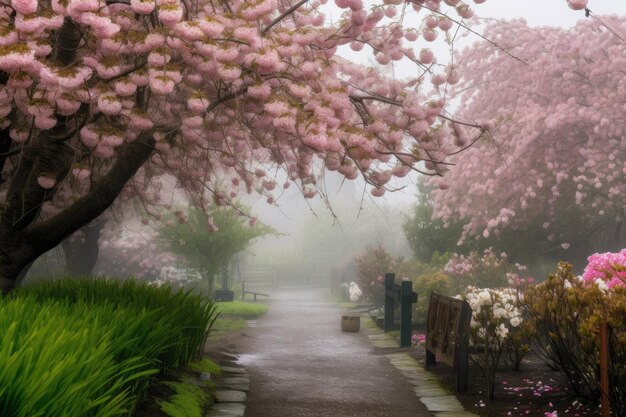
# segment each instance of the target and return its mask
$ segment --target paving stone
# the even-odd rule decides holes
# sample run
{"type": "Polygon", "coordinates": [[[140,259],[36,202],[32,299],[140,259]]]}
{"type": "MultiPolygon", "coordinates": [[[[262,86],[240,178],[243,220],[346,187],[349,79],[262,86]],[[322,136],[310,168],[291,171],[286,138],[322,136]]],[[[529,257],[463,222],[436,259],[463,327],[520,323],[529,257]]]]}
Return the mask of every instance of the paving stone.
{"type": "Polygon", "coordinates": [[[246,408],[243,404],[239,403],[215,403],[210,411],[205,417],[219,417],[226,416],[231,417],[235,416],[239,417],[243,417],[246,408]]]}
{"type": "Polygon", "coordinates": [[[367,337],[371,340],[393,340],[391,337],[383,333],[376,333],[374,334],[368,334],[367,337]]]}
{"type": "Polygon", "coordinates": [[[398,353],[388,354],[384,356],[388,358],[391,360],[414,360],[409,354],[401,352],[402,353],[398,353]]]}
{"type": "Polygon", "coordinates": [[[220,403],[232,403],[237,402],[242,403],[246,401],[246,393],[242,391],[230,390],[216,390],[215,393],[216,401],[220,403]]]}
{"type": "Polygon", "coordinates": [[[439,412],[448,411],[453,412],[465,411],[462,405],[454,395],[449,395],[447,396],[425,397],[421,397],[420,400],[426,406],[429,411],[434,412],[439,412]]]}
{"type": "Polygon", "coordinates": [[[381,348],[398,348],[398,343],[394,340],[373,340],[372,342],[373,346],[381,348]]]}
{"type": "Polygon", "coordinates": [[[428,389],[433,389],[440,388],[442,387],[440,382],[436,380],[427,380],[413,379],[409,379],[409,381],[415,388],[428,389]]]}
{"type": "Polygon", "coordinates": [[[222,389],[232,390],[243,391],[247,392],[250,388],[250,384],[249,383],[245,384],[239,383],[241,384],[221,384],[221,382],[218,386],[222,389]]]}
{"type": "Polygon", "coordinates": [[[439,382],[440,380],[438,376],[429,373],[425,373],[418,368],[410,371],[401,371],[401,374],[405,377],[409,379],[423,381],[434,381],[439,382]]]}
{"type": "Polygon", "coordinates": [[[222,366],[221,369],[223,373],[238,374],[246,373],[247,372],[245,368],[241,367],[234,367],[226,366],[222,366]]]}
{"type": "Polygon", "coordinates": [[[417,363],[413,364],[407,364],[397,365],[392,363],[393,366],[397,369],[403,372],[412,373],[416,372],[418,368],[418,364],[417,363]]]}
{"type": "Polygon", "coordinates": [[[451,395],[449,391],[445,389],[440,386],[437,387],[433,386],[427,386],[424,385],[420,386],[415,386],[414,391],[418,397],[429,397],[446,396],[451,395]]]}
{"type": "Polygon", "coordinates": [[[250,380],[248,376],[241,376],[237,375],[239,376],[227,377],[220,379],[220,383],[227,384],[249,384],[250,380]]]}

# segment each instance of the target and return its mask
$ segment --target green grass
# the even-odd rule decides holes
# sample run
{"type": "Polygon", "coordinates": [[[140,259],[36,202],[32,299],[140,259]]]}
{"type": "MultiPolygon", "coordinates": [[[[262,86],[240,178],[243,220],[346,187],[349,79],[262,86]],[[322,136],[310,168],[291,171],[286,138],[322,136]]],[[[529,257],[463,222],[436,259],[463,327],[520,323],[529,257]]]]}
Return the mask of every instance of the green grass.
{"type": "Polygon", "coordinates": [[[172,291],[168,288],[156,288],[128,281],[123,284],[115,281],[61,280],[33,285],[19,290],[10,296],[0,299],[0,415],[15,417],[101,417],[128,416],[132,414],[138,397],[146,393],[150,377],[160,372],[165,373],[191,361],[202,349],[216,316],[215,304],[192,294],[172,291]]]}
{"type": "Polygon", "coordinates": [[[388,335],[391,337],[395,338],[399,338],[400,336],[400,330],[390,330],[392,331],[388,331],[387,334],[388,335]]]}
{"type": "Polygon", "coordinates": [[[356,308],[357,304],[357,303],[354,302],[338,301],[338,305],[343,308],[349,309],[350,308],[356,308]]]}
{"type": "Polygon", "coordinates": [[[238,301],[234,301],[232,302],[221,302],[217,303],[217,310],[223,315],[232,316],[236,316],[247,320],[256,318],[266,313],[268,308],[267,305],[260,303],[254,303],[238,301]]]}
{"type": "Polygon", "coordinates": [[[210,402],[210,397],[208,393],[200,387],[191,382],[165,382],[166,385],[173,389],[175,393],[171,398],[166,401],[161,401],[159,405],[162,411],[169,416],[174,417],[202,417],[203,410],[210,402]]]}
{"type": "Polygon", "coordinates": [[[220,366],[216,363],[206,358],[204,358],[198,361],[192,362],[187,366],[194,371],[200,373],[205,372],[210,374],[216,377],[220,377],[222,373],[220,366]]]}

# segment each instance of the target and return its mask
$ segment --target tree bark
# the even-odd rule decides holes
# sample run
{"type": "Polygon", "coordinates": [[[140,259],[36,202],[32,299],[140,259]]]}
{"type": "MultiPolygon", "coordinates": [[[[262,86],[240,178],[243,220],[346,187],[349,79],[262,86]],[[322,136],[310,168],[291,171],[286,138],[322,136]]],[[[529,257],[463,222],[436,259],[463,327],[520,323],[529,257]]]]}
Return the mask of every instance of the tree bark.
{"type": "MultiPolygon", "coordinates": [[[[42,202],[37,203],[33,197],[23,194],[29,190],[39,191],[31,185],[33,181],[36,185],[36,175],[33,179],[32,171],[24,173],[31,179],[22,193],[9,193],[4,211],[0,213],[0,288],[4,294],[15,288],[19,274],[26,266],[44,253],[60,244],[64,239],[98,217],[113,203],[128,181],[152,154],[154,142],[151,134],[145,133],[134,142],[125,144],[119,147],[116,161],[110,171],[92,187],[91,191],[55,216],[42,222],[35,221],[37,215],[24,211],[24,201],[35,204],[36,214],[42,202]]],[[[43,195],[38,196],[43,199],[43,195]]]]}
{"type": "Polygon", "coordinates": [[[65,253],[66,263],[66,268],[70,276],[91,276],[96,263],[98,259],[99,249],[99,238],[102,230],[106,223],[106,219],[98,218],[80,229],[84,236],[84,239],[80,238],[73,239],[69,237],[62,242],[62,247],[65,253]]]}

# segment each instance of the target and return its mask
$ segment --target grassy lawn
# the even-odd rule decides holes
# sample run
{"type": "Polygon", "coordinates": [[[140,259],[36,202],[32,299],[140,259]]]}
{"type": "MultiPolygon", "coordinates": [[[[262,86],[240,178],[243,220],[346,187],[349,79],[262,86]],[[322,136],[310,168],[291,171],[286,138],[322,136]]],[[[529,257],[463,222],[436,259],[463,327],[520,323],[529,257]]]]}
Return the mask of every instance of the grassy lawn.
{"type": "Polygon", "coordinates": [[[267,305],[260,303],[245,302],[239,301],[234,301],[232,302],[221,302],[217,303],[217,309],[221,316],[236,316],[236,317],[248,320],[256,318],[266,313],[268,308],[267,305]]]}
{"type": "Polygon", "coordinates": [[[247,325],[245,320],[251,320],[257,318],[266,313],[268,308],[266,304],[238,301],[231,302],[221,302],[217,303],[217,309],[219,316],[213,325],[211,334],[209,339],[214,340],[222,338],[231,333],[245,329],[247,325]]]}

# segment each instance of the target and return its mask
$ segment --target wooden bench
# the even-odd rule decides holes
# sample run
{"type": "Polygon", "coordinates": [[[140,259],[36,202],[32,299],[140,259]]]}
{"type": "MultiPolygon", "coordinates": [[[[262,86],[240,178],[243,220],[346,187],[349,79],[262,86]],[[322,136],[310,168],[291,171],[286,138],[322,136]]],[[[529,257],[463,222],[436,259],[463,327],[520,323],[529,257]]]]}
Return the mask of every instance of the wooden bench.
{"type": "Polygon", "coordinates": [[[250,294],[253,295],[253,301],[256,302],[257,300],[257,296],[262,296],[269,297],[269,295],[267,294],[257,292],[249,291],[245,290],[245,282],[242,282],[242,288],[241,297],[242,301],[245,301],[245,296],[246,294],[250,294]]]}
{"type": "Polygon", "coordinates": [[[469,365],[469,327],[472,313],[469,304],[465,301],[433,292],[430,297],[427,320],[426,343],[426,366],[435,365],[438,360],[452,367],[456,372],[456,388],[458,392],[467,391],[468,387],[469,365]]]}

